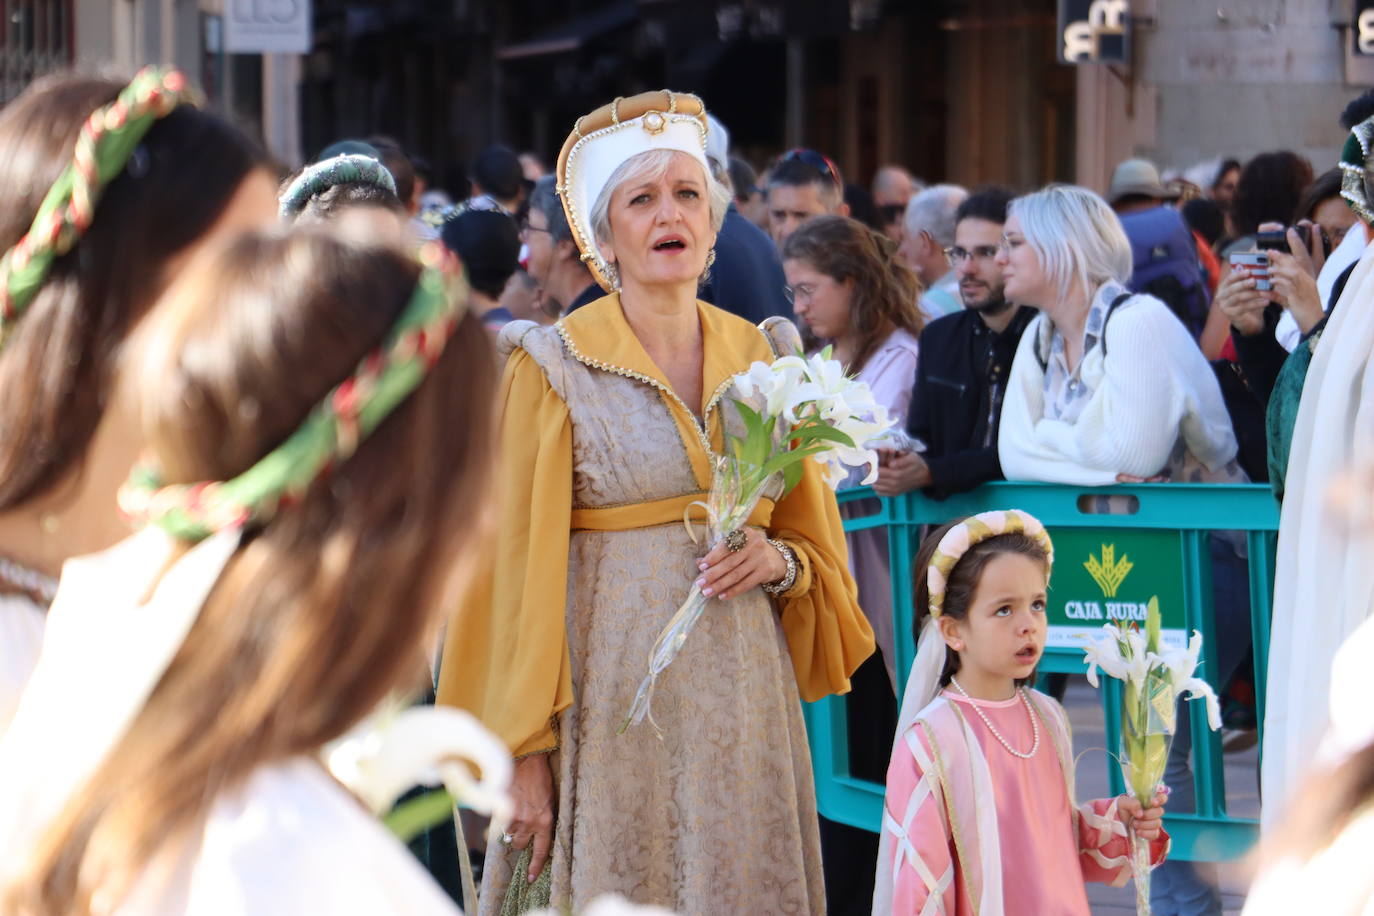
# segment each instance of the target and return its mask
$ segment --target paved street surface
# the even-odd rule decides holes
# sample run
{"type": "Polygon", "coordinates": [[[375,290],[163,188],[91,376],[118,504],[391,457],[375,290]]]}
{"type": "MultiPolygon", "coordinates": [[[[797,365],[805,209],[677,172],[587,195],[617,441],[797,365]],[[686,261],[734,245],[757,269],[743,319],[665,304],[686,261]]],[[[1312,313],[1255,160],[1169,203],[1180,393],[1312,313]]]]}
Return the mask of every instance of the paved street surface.
{"type": "MultiPolygon", "coordinates": [[[[1098,695],[1081,676],[1070,679],[1065,705],[1073,728],[1075,757],[1082,753],[1077,766],[1077,790],[1080,800],[1107,796],[1107,759],[1100,749],[1104,747],[1103,718],[1098,695]]],[[[1259,809],[1257,786],[1257,749],[1253,748],[1241,753],[1227,754],[1225,758],[1225,776],[1229,811],[1243,817],[1257,817],[1259,809]]],[[[1088,884],[1088,897],[1094,914],[1130,914],[1134,912],[1134,887],[1112,888],[1099,884],[1088,884]]],[[[1222,866],[1221,879],[1226,915],[1239,914],[1244,902],[1243,891],[1245,884],[1239,873],[1239,866],[1233,865],[1222,866]]]]}

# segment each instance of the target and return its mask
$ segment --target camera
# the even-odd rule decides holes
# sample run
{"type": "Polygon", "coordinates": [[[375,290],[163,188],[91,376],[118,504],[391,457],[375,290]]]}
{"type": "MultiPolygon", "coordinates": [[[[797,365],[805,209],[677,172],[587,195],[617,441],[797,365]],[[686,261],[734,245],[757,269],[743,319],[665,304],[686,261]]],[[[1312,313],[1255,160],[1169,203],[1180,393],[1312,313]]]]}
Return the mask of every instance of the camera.
{"type": "MultiPolygon", "coordinates": [[[[1291,254],[1286,229],[1258,232],[1256,236],[1256,247],[1262,251],[1278,251],[1291,254]]],[[[1292,227],[1297,233],[1309,252],[1315,253],[1313,239],[1313,229],[1317,233],[1324,256],[1329,256],[1331,251],[1330,239],[1319,225],[1299,225],[1292,227]]]]}

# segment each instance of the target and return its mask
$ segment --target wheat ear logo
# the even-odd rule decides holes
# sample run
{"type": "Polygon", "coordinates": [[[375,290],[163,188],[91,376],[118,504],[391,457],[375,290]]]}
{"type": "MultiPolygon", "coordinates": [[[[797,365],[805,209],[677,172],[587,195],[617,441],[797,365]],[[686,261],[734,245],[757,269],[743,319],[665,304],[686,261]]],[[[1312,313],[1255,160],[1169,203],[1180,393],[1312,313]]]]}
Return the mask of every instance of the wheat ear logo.
{"type": "Polygon", "coordinates": [[[1135,564],[1129,561],[1128,555],[1124,554],[1118,562],[1115,558],[1115,544],[1102,544],[1101,549],[1101,560],[1090,554],[1084,566],[1094,580],[1102,590],[1105,597],[1115,599],[1119,588],[1135,564]]]}

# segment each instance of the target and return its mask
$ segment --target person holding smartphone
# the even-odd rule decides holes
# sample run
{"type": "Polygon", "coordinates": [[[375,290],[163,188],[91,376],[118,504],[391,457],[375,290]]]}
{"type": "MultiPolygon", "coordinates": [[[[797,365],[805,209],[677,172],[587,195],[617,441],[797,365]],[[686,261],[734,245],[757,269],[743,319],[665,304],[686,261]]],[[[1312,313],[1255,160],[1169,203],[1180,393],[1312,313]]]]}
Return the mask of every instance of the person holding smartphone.
{"type": "Polygon", "coordinates": [[[1287,228],[1271,223],[1260,226],[1261,234],[1280,232],[1288,250],[1274,249],[1258,253],[1266,256],[1261,266],[1250,266],[1238,260],[1247,256],[1253,261],[1253,253],[1232,254],[1231,268],[1218,287],[1215,304],[1231,321],[1233,344],[1248,388],[1266,406],[1287,352],[1276,340],[1274,333],[1285,311],[1305,337],[1322,319],[1324,311],[1316,280],[1326,258],[1325,246],[1319,243],[1309,246],[1304,237],[1310,240],[1320,239],[1321,228],[1307,219],[1287,228]]]}

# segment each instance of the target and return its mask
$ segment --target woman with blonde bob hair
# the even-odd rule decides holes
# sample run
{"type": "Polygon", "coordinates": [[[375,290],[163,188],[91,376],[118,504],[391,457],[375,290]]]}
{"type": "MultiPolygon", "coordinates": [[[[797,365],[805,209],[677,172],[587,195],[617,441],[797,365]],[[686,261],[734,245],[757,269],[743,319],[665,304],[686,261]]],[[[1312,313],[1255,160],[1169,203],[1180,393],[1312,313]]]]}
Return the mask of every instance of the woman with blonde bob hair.
{"type": "Polygon", "coordinates": [[[589,268],[608,295],[575,311],[550,328],[514,321],[500,335],[500,350],[509,354],[503,384],[497,563],[449,624],[438,702],[472,710],[507,742],[516,759],[513,822],[486,858],[482,913],[515,912],[546,903],[576,912],[598,894],[614,892],[679,912],[824,912],[815,794],[800,702],[849,689],[849,676],[874,647],[848,572],[839,510],[815,461],[788,495],[774,488],[743,527],[716,545],[701,543],[694,503],[705,498],[727,432],[742,434],[734,375],[801,347],[793,325],[775,318],[760,328],[696,299],[729,198],[706,165],[706,112],[694,96],[655,91],[613,102],[578,120],[557,164],[558,186],[570,228],[589,268]],[[658,677],[653,712],[660,734],[646,722],[619,733],[658,637],[696,581],[713,600],[672,665],[658,677]]]}
{"type": "Polygon", "coordinates": [[[120,503],[148,526],[108,551],[68,563],[55,604],[43,657],[0,753],[0,911],[28,916],[91,914],[455,913],[454,906],[411,857],[325,770],[318,755],[397,692],[416,689],[427,680],[426,651],[463,576],[487,479],[494,376],[487,334],[454,282],[399,249],[351,244],[317,229],[239,237],[179,279],[146,361],[140,395],[149,454],[122,494],[120,503]]]}
{"type": "Polygon", "coordinates": [[[1053,186],[1012,201],[997,262],[1003,271],[1007,300],[1039,307],[1042,313],[1023,336],[1010,377],[999,433],[999,453],[1007,479],[1036,480],[1092,486],[1169,476],[1177,480],[1231,479],[1240,472],[1234,464],[1237,445],[1215,376],[1191,336],[1165,303],[1147,294],[1131,294],[1125,287],[1133,266],[1131,247],[1116,215],[1101,197],[1079,186],[1053,186]]]}

